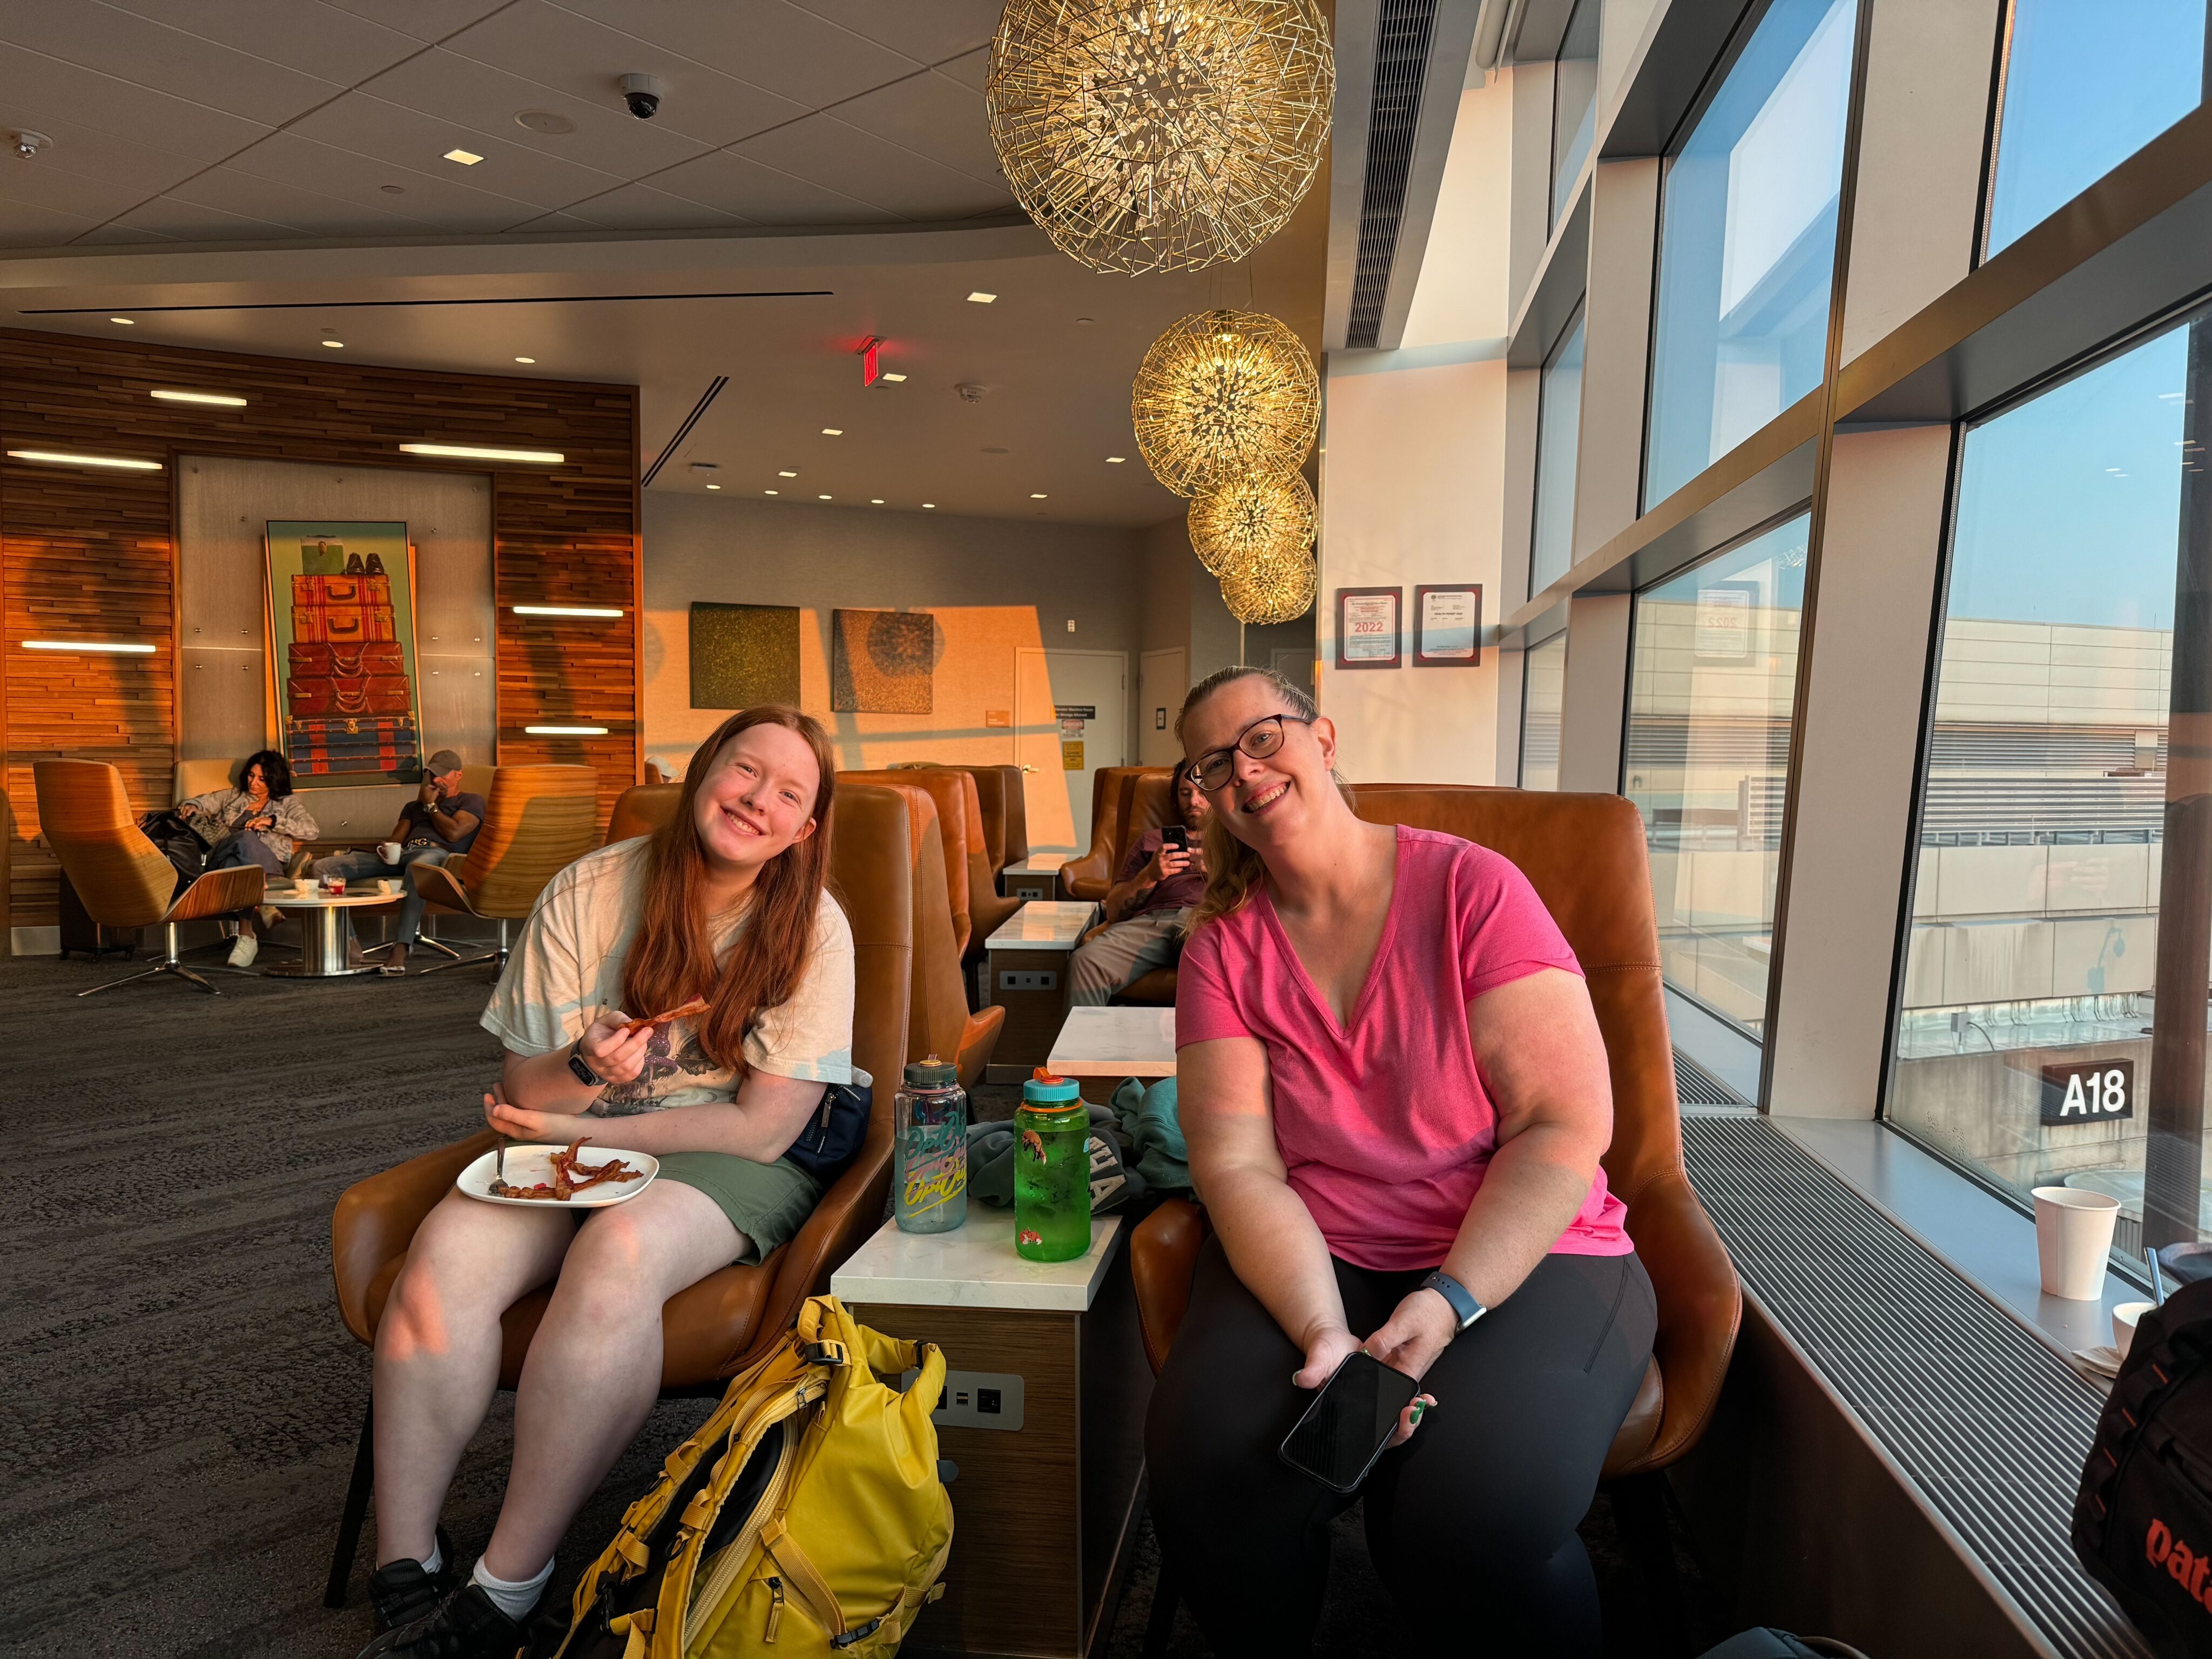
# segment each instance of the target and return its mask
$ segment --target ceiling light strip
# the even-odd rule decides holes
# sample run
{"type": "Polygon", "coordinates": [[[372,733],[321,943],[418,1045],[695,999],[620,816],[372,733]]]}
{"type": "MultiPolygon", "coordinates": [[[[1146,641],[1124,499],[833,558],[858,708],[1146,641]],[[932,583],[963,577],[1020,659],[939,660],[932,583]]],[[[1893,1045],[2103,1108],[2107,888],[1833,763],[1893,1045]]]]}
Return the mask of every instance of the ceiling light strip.
{"type": "Polygon", "coordinates": [[[728,376],[717,374],[672,436],[645,472],[641,481],[641,489],[650,487],[663,467],[677,453],[702,415],[728,382],[728,376]]]}
{"type": "Polygon", "coordinates": [[[514,614],[534,616],[619,618],[626,614],[623,609],[580,606],[538,605],[517,604],[509,607],[514,614]]]}
{"type": "Polygon", "coordinates": [[[163,470],[162,463],[137,459],[77,453],[23,449],[10,449],[5,453],[9,458],[44,465],[94,467],[137,471],[158,471],[163,470]]]}
{"type": "Polygon", "coordinates": [[[24,649],[71,653],[149,655],[155,653],[158,647],[149,643],[113,641],[77,641],[26,640],[21,642],[24,649]]]}
{"type": "Polygon", "coordinates": [[[433,458],[478,459],[537,465],[556,465],[563,464],[566,457],[562,452],[526,450],[422,442],[398,445],[401,453],[433,458]]]}

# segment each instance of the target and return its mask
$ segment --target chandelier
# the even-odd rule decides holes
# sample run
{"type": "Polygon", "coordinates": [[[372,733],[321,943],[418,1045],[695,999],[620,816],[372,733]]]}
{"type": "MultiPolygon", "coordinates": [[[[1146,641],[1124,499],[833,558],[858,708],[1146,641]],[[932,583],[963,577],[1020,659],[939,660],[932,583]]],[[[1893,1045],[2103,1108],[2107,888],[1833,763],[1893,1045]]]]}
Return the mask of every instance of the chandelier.
{"type": "Polygon", "coordinates": [[[1159,483],[1180,495],[1193,495],[1214,483],[1249,473],[1297,467],[1319,434],[1319,385],[1312,358],[1296,334],[1272,315],[1221,308],[1187,315],[1159,337],[1146,354],[1132,387],[1132,416],[1139,451],[1159,483]]]}
{"type": "Polygon", "coordinates": [[[1302,472],[1287,469],[1273,469],[1261,472],[1237,476],[1201,492],[1194,500],[1187,515],[1189,538],[1198,560],[1211,574],[1224,578],[1261,553],[1281,550],[1303,552],[1311,546],[1316,532],[1316,501],[1302,472]]]}
{"type": "Polygon", "coordinates": [[[1254,625],[1289,622],[1304,615],[1313,605],[1317,592],[1317,563],[1311,551],[1301,547],[1269,549],[1258,553],[1222,579],[1221,592],[1226,607],[1239,623],[1254,625]]]}
{"type": "Polygon", "coordinates": [[[1333,49],[1315,0],[1008,0],[993,42],[985,91],[992,139],[1003,172],[1022,207],[1061,250],[1096,270],[1133,275],[1240,259],[1283,227],[1313,182],[1329,133],[1334,90],[1333,49]]]}

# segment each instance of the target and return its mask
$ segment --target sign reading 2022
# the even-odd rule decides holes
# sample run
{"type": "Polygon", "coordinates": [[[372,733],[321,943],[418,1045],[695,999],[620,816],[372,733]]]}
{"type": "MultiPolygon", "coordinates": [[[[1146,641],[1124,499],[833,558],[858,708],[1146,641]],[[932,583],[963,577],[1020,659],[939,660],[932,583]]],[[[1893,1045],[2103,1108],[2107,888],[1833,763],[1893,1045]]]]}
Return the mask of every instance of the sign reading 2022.
{"type": "Polygon", "coordinates": [[[2131,1119],[2134,1115],[2135,1061],[2124,1058],[2045,1066],[2041,1070],[2040,1124],[2048,1127],[2131,1119]]]}

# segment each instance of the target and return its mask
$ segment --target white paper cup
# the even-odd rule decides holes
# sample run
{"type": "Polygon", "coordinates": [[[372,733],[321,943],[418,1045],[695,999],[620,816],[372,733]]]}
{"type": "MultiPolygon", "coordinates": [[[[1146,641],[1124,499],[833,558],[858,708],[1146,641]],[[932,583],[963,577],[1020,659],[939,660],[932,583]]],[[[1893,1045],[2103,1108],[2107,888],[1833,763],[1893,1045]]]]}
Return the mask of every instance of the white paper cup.
{"type": "Polygon", "coordinates": [[[2041,1285],[2045,1294],[2071,1300],[2094,1300],[2101,1296],[2107,1258],[2114,1235],[2120,1205],[2115,1197],[2087,1189],[2048,1185],[2033,1189],[2041,1285]]]}
{"type": "Polygon", "coordinates": [[[2137,1301],[2117,1304],[2112,1310],[2111,1318],[2113,1339],[2112,1346],[2124,1359],[2127,1354],[2140,1317],[2158,1304],[2146,1301],[2137,1301]]]}
{"type": "Polygon", "coordinates": [[[390,841],[379,843],[378,848],[379,857],[387,865],[397,864],[404,849],[400,842],[390,841]]]}

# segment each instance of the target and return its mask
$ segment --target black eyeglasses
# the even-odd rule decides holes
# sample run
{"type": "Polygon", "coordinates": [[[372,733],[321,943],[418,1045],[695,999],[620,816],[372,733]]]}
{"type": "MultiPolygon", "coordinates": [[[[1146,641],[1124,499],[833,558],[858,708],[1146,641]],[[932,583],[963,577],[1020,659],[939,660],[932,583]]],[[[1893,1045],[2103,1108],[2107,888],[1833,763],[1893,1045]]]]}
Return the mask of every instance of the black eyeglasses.
{"type": "Polygon", "coordinates": [[[1210,750],[1198,757],[1186,770],[1200,789],[1210,793],[1225,786],[1234,774],[1234,753],[1240,752],[1255,759],[1265,760],[1280,749],[1284,739],[1283,722],[1310,725],[1313,718],[1289,714],[1273,714],[1253,722],[1241,732],[1232,746],[1210,750]]]}

